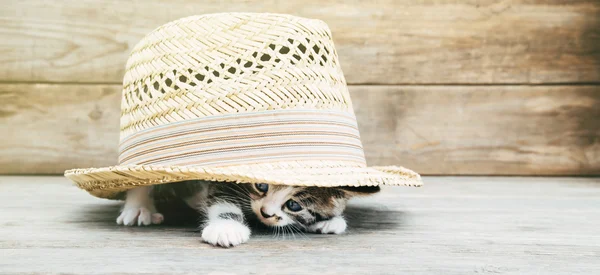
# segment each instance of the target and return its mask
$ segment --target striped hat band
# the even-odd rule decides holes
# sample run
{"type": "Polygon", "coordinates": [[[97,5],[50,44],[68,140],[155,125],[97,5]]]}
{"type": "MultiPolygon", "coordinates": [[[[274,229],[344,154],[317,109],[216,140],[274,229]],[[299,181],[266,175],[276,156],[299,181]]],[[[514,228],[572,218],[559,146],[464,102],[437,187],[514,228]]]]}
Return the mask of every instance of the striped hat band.
{"type": "Polygon", "coordinates": [[[221,166],[282,161],[311,160],[326,160],[350,162],[367,167],[355,117],[352,113],[332,110],[276,110],[250,113],[243,113],[200,118],[161,125],[136,132],[122,139],[119,150],[119,165],[162,165],[185,166],[221,166]]]}

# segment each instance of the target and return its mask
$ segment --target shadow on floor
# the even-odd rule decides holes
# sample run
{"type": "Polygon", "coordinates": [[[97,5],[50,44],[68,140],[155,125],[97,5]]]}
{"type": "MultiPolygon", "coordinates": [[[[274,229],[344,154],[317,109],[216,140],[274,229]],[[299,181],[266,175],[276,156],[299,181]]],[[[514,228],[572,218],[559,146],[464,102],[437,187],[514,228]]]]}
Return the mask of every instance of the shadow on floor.
{"type": "MultiPolygon", "coordinates": [[[[404,213],[399,211],[391,211],[375,207],[371,207],[362,205],[349,205],[344,214],[347,220],[348,226],[348,230],[353,233],[370,232],[381,230],[391,230],[401,227],[403,219],[404,213]]],[[[165,215],[165,221],[161,227],[165,227],[186,228],[186,231],[197,231],[198,222],[203,218],[196,212],[182,202],[172,202],[170,203],[157,205],[158,210],[165,215]]],[[[75,218],[75,222],[83,222],[88,225],[93,224],[97,227],[104,228],[116,226],[115,220],[120,210],[121,204],[114,204],[108,205],[105,204],[101,205],[90,205],[79,209],[75,218]]],[[[259,235],[265,235],[272,234],[273,230],[264,226],[255,220],[250,219],[249,222],[252,227],[254,232],[259,235]]]]}
{"type": "Polygon", "coordinates": [[[404,213],[399,211],[392,211],[364,206],[357,206],[349,205],[344,214],[347,220],[349,230],[353,232],[387,230],[395,229],[401,227],[404,215],[404,213]]]}

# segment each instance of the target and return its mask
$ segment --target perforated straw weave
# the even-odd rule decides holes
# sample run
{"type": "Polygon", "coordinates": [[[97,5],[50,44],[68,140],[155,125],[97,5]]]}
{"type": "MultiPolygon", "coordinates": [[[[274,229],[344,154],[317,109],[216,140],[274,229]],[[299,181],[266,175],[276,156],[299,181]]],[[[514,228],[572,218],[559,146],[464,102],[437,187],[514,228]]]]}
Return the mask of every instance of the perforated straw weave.
{"type": "Polygon", "coordinates": [[[119,164],[111,167],[67,170],[64,175],[93,195],[105,198],[116,198],[121,192],[136,186],[166,183],[192,179],[244,183],[261,183],[328,187],[390,184],[417,186],[422,184],[419,174],[401,167],[367,167],[350,97],[328,26],[322,21],[280,14],[238,13],[222,13],[188,17],[168,23],[152,31],[135,46],[127,63],[123,86],[119,164]]]}

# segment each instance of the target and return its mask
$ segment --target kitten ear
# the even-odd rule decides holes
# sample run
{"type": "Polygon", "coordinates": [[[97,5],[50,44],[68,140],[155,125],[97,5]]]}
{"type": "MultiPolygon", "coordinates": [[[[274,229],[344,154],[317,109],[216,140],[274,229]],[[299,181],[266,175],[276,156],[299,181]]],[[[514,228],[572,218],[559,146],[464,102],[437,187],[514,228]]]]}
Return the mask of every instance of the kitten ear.
{"type": "Polygon", "coordinates": [[[374,194],[379,192],[381,187],[377,186],[362,186],[358,187],[350,186],[342,186],[340,187],[336,187],[337,189],[342,191],[348,198],[358,196],[365,196],[374,194]]]}

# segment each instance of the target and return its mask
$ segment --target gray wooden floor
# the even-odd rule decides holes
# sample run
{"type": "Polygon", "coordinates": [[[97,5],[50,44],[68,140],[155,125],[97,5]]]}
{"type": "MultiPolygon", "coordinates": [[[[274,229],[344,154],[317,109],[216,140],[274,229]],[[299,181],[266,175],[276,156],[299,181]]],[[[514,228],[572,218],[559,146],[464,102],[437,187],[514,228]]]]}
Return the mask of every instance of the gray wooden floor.
{"type": "Polygon", "coordinates": [[[385,189],[377,196],[354,202],[348,211],[349,229],[347,235],[312,235],[278,238],[265,234],[255,235],[246,245],[231,249],[217,249],[200,242],[200,237],[193,226],[169,226],[138,228],[119,227],[114,223],[120,203],[95,198],[73,187],[63,177],[0,177],[0,274],[34,273],[69,273],[84,274],[129,273],[300,274],[483,274],[600,274],[600,178],[486,178],[432,177],[425,178],[426,185],[421,188],[394,187],[385,189]]]}

